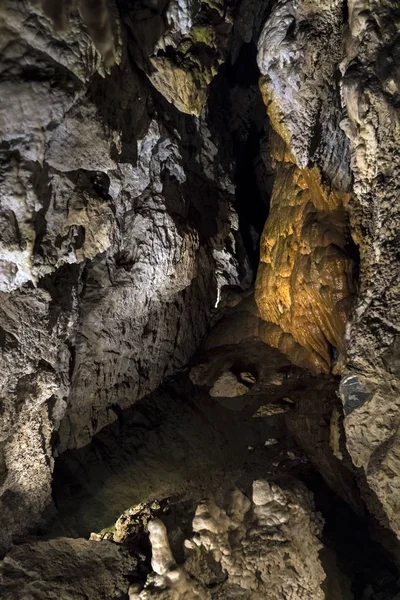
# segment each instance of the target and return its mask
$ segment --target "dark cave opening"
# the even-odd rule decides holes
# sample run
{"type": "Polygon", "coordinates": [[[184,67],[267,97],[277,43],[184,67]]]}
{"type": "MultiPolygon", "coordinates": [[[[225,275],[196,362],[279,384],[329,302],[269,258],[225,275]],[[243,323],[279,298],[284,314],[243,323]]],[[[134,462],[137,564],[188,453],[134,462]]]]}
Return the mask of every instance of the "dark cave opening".
{"type": "Polygon", "coordinates": [[[269,210],[271,185],[269,190],[262,188],[262,177],[268,177],[267,169],[261,157],[261,144],[266,141],[265,133],[268,129],[269,124],[264,103],[258,85],[260,74],[257,64],[257,48],[255,43],[251,42],[243,44],[235,62],[227,66],[228,81],[232,87],[238,86],[242,90],[251,90],[252,114],[247,133],[247,140],[239,135],[234,135],[233,144],[235,160],[236,205],[239,217],[240,230],[249,259],[255,273],[259,262],[259,242],[269,210]]]}
{"type": "Polygon", "coordinates": [[[255,170],[255,161],[259,159],[260,149],[260,133],[255,123],[253,123],[250,128],[248,139],[244,147],[241,147],[237,157],[235,178],[236,186],[236,205],[239,217],[240,230],[245,248],[255,274],[259,263],[260,253],[260,239],[269,210],[269,198],[265,191],[260,189],[255,170]]]}
{"type": "Polygon", "coordinates": [[[258,85],[260,75],[257,63],[257,48],[254,42],[243,44],[236,59],[232,64],[229,60],[221,66],[218,74],[211,85],[208,106],[211,128],[219,148],[220,161],[230,168],[229,161],[234,164],[235,205],[239,218],[239,227],[244,246],[255,277],[259,260],[259,242],[264,225],[268,215],[273,176],[272,172],[263,161],[263,157],[268,154],[268,135],[269,123],[266,111],[258,85]]]}

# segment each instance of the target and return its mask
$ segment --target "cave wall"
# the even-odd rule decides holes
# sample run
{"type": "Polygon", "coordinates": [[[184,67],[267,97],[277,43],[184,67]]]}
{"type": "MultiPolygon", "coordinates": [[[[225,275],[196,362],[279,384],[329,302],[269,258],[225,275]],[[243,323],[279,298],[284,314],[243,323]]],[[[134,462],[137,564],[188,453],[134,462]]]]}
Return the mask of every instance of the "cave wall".
{"type": "MultiPolygon", "coordinates": [[[[8,2],[1,7],[1,201],[0,284],[1,403],[0,458],[1,529],[5,546],[51,507],[51,482],[54,456],[65,450],[85,446],[95,434],[189,361],[206,333],[225,285],[246,289],[253,279],[240,231],[246,197],[235,174],[233,145],[246,148],[252,126],[260,149],[242,171],[254,168],[256,187],[271,196],[271,212],[264,226],[255,296],[265,324],[264,341],[279,348],[300,366],[343,374],[340,391],[344,413],[344,443],[359,474],[359,484],[372,512],[399,534],[399,459],[398,268],[399,12],[395,1],[313,0],[168,2],[103,2],[94,10],[86,0],[64,4],[65,11],[55,14],[51,2],[8,2]],[[259,100],[253,79],[244,85],[228,69],[238,61],[245,45],[250,50],[257,44],[261,91],[270,122],[252,109],[259,100]],[[224,76],[232,83],[229,93],[221,82],[224,76]],[[229,98],[230,112],[218,109],[229,98]]],[[[262,224],[250,220],[248,253],[254,257],[262,224]]]]}
{"type": "Polygon", "coordinates": [[[272,125],[286,144],[287,150],[280,155],[271,213],[264,230],[256,295],[262,316],[278,325],[281,331],[273,332],[270,343],[290,352],[294,360],[321,370],[333,363],[336,371],[343,374],[340,393],[343,402],[346,446],[360,475],[360,484],[371,511],[399,534],[398,457],[399,394],[398,363],[398,268],[397,252],[399,228],[398,202],[399,78],[397,63],[399,38],[399,12],[396,2],[332,1],[320,2],[283,0],[276,2],[260,36],[258,47],[258,62],[262,76],[260,84],[272,125]],[[320,212],[321,182],[327,191],[321,198],[337,198],[328,204],[330,213],[320,212]],[[359,287],[354,306],[350,311],[357,267],[359,251],[359,287]],[[309,192],[314,206],[311,216],[303,197],[309,192]],[[280,175],[292,169],[298,192],[292,193],[292,176],[280,175]],[[319,190],[301,182],[301,172],[306,180],[314,179],[319,190]],[[302,352],[286,334],[292,335],[302,348],[302,352]],[[337,221],[335,208],[340,208],[342,215],[337,221]],[[303,267],[307,253],[312,257],[303,267]],[[350,233],[358,249],[349,240],[350,233]]]}
{"type": "Polygon", "coordinates": [[[365,493],[371,508],[398,535],[400,534],[399,507],[399,448],[398,429],[400,421],[399,390],[398,344],[399,320],[399,266],[398,255],[399,233],[399,163],[398,150],[400,134],[399,109],[400,84],[398,66],[399,42],[399,9],[396,2],[374,3],[367,6],[359,2],[349,2],[349,20],[344,34],[345,52],[340,67],[343,74],[342,87],[342,100],[347,112],[343,127],[350,140],[352,152],[351,165],[354,176],[354,201],[349,205],[354,236],[360,247],[361,263],[360,292],[350,325],[348,340],[349,359],[341,387],[341,395],[346,416],[345,421],[347,446],[355,464],[365,472],[368,488],[365,493]]]}
{"type": "MultiPolygon", "coordinates": [[[[220,6],[173,3],[151,10],[145,5],[130,11],[129,4],[103,6],[105,13],[93,14],[83,1],[54,20],[50,4],[8,3],[2,8],[1,131],[2,224],[1,257],[1,432],[0,443],[1,527],[4,544],[50,509],[53,454],[84,445],[103,427],[116,419],[122,410],[157,387],[163,379],[187,363],[205,333],[224,285],[248,286],[252,277],[242,245],[234,202],[233,175],[229,164],[222,165],[210,131],[207,114],[200,120],[179,112],[154,87],[154,67],[149,70],[149,34],[193,41],[199,56],[212,50],[192,32],[204,9],[220,25],[230,26],[220,6]]],[[[215,47],[217,34],[210,25],[207,30],[215,47]]],[[[170,100],[160,81],[156,87],[170,100]]],[[[189,98],[174,102],[178,107],[189,98]]]]}

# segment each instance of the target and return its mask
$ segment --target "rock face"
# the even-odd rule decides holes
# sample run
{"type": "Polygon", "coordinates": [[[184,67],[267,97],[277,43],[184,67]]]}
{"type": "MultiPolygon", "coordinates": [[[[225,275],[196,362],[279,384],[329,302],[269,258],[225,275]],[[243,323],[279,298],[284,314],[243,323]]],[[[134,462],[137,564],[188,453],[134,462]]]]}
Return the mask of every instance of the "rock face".
{"type": "Polygon", "coordinates": [[[346,53],[340,66],[343,74],[342,97],[348,114],[343,126],[350,139],[352,152],[351,164],[354,175],[354,199],[349,206],[355,238],[360,245],[361,263],[360,292],[349,333],[349,361],[340,391],[344,407],[347,445],[355,465],[364,471],[370,491],[366,490],[370,507],[400,536],[399,495],[400,476],[398,427],[400,422],[399,386],[399,334],[400,320],[398,308],[400,295],[398,250],[399,238],[399,171],[398,148],[400,136],[399,107],[399,78],[397,60],[399,49],[399,21],[397,4],[393,2],[368,6],[361,2],[350,2],[349,7],[349,21],[345,33],[346,53]]]}
{"type": "MultiPolygon", "coordinates": [[[[56,461],[53,496],[58,510],[58,517],[52,527],[53,534],[88,536],[92,532],[107,531],[127,507],[137,507],[145,502],[185,496],[197,501],[231,489],[233,485],[248,483],[248,478],[268,474],[272,479],[287,472],[318,469],[329,486],[359,514],[364,511],[348,461],[344,465],[335,454],[340,454],[342,433],[338,426],[336,414],[340,409],[340,402],[336,396],[337,382],[332,376],[314,375],[290,364],[283,354],[262,341],[265,323],[259,316],[253,297],[249,295],[236,306],[230,309],[206,337],[202,349],[196,354],[188,371],[182,373],[120,415],[118,420],[100,431],[88,446],[63,453],[56,461]],[[337,436],[333,451],[330,445],[331,431],[337,436]]],[[[120,535],[114,532],[113,541],[120,541],[120,535]]],[[[126,515],[128,521],[133,516],[129,510],[126,515]]]]}
{"type": "Polygon", "coordinates": [[[151,8],[144,3],[133,5],[126,3],[123,9],[124,20],[132,34],[132,47],[138,62],[156,89],[181,112],[199,116],[206,104],[209,85],[217,73],[219,65],[225,60],[228,38],[232,25],[229,2],[225,0],[205,0],[197,2],[190,0],[172,0],[153,3],[151,8]]]}
{"type": "Polygon", "coordinates": [[[342,111],[338,95],[339,88],[336,74],[341,56],[341,39],[345,16],[341,0],[324,0],[320,2],[312,0],[278,0],[265,24],[258,41],[258,64],[260,69],[263,92],[267,97],[269,111],[274,127],[287,144],[299,168],[305,168],[317,163],[328,182],[336,189],[348,191],[351,183],[349,143],[339,125],[342,118],[342,111]]]}
{"type": "MultiPolygon", "coordinates": [[[[64,28],[54,31],[51,21],[34,4],[9,2],[2,13],[2,41],[1,174],[2,180],[1,301],[2,393],[0,437],[1,532],[6,546],[12,534],[35,522],[49,505],[53,452],[87,444],[94,433],[117,418],[119,412],[158,386],[163,378],[187,362],[203,336],[223,285],[246,285],[249,271],[241,246],[237,215],[233,207],[234,189],[230,173],[222,167],[205,118],[201,122],[179,114],[153,91],[147,79],[128,58],[132,38],[114,36],[114,67],[106,74],[111,59],[98,54],[92,39],[99,41],[88,24],[83,2],[78,12],[71,10],[64,28]]],[[[121,29],[121,23],[111,10],[113,30],[121,29]]]]}
{"type": "Polygon", "coordinates": [[[110,600],[126,597],[129,586],[129,575],[135,570],[136,562],[125,549],[110,542],[99,543],[82,539],[59,538],[54,540],[26,543],[14,548],[0,565],[0,596],[6,600],[18,600],[22,598],[30,598],[34,600],[77,600],[84,597],[94,600],[110,600]]]}
{"type": "Polygon", "coordinates": [[[278,158],[270,216],[264,230],[256,292],[256,298],[263,317],[279,326],[282,331],[269,341],[299,361],[288,333],[305,349],[300,358],[321,371],[330,367],[333,346],[348,356],[341,387],[345,416],[346,444],[354,463],[365,475],[364,493],[370,507],[383,522],[399,533],[398,510],[398,390],[398,301],[399,297],[397,252],[398,236],[398,167],[399,119],[398,104],[399,84],[396,57],[398,53],[398,14],[394,3],[349,2],[347,15],[342,2],[294,2],[283,0],[276,3],[260,37],[258,59],[261,75],[261,87],[272,125],[288,147],[278,158]],[[349,238],[350,231],[360,250],[360,287],[354,311],[349,310],[354,290],[354,253],[349,238]],[[351,196],[344,195],[350,191],[351,175],[355,180],[351,196]],[[349,228],[345,210],[351,215],[349,228]],[[344,339],[345,327],[349,320],[350,324],[344,339]]]}

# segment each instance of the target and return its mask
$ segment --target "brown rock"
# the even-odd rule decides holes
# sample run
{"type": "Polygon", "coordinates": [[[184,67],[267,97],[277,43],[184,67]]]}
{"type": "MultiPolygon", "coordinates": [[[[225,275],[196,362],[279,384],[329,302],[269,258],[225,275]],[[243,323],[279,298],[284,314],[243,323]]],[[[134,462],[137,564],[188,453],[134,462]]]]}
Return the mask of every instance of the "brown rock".
{"type": "Polygon", "coordinates": [[[347,216],[342,204],[340,195],[333,193],[323,184],[316,168],[312,170],[300,169],[291,162],[278,162],[276,169],[276,176],[271,203],[271,210],[263,232],[260,251],[260,264],[257,276],[255,296],[262,318],[278,326],[284,334],[289,334],[302,349],[299,356],[296,346],[277,331],[267,329],[265,340],[288,354],[296,364],[307,365],[317,371],[329,371],[331,364],[330,345],[344,353],[343,339],[346,322],[355,288],[353,280],[353,263],[346,255],[346,247],[348,232],[347,216]]]}

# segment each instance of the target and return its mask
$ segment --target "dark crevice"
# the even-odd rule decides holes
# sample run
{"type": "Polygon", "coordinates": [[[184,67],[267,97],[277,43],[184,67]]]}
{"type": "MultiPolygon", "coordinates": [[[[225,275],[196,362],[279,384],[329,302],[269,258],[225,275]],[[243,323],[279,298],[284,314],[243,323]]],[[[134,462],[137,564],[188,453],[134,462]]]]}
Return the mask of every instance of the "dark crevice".
{"type": "Polygon", "coordinates": [[[234,65],[228,61],[222,67],[210,87],[210,94],[208,104],[210,127],[219,150],[219,160],[229,173],[234,165],[232,173],[236,187],[235,197],[241,235],[245,249],[255,275],[259,260],[259,241],[269,210],[270,190],[262,186],[262,180],[266,180],[269,175],[261,157],[261,145],[266,142],[265,133],[268,129],[268,120],[265,107],[258,87],[259,71],[257,64],[257,46],[253,42],[243,44],[234,65]]]}
{"type": "Polygon", "coordinates": [[[236,204],[239,217],[240,229],[245,247],[255,274],[258,266],[260,254],[260,246],[259,242],[268,213],[269,209],[269,199],[265,193],[260,189],[257,180],[255,170],[255,161],[260,151],[260,135],[254,123],[250,129],[249,136],[246,144],[240,153],[241,155],[237,162],[235,178],[236,184],[236,204]]]}
{"type": "Polygon", "coordinates": [[[347,24],[349,20],[349,15],[348,0],[343,0],[343,9],[342,7],[343,15],[343,24],[347,24]]]}
{"type": "Polygon", "coordinates": [[[74,296],[76,293],[80,277],[81,265],[77,264],[66,264],[52,274],[42,277],[39,282],[38,287],[47,291],[51,297],[51,301],[49,305],[49,311],[48,326],[50,330],[56,323],[61,313],[70,314],[73,310],[74,296]]]}

